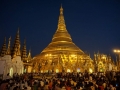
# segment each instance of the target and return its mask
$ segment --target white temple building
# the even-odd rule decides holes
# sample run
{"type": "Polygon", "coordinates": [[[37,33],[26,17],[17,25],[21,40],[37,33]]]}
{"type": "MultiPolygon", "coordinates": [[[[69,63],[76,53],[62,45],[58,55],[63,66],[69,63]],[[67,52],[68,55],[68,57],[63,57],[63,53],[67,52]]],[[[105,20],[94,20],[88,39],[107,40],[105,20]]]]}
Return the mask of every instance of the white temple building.
{"type": "Polygon", "coordinates": [[[11,37],[10,37],[8,42],[8,46],[6,46],[6,39],[5,37],[4,43],[0,52],[0,76],[2,76],[2,79],[6,79],[7,74],[9,73],[9,74],[12,78],[14,73],[15,75],[15,73],[19,75],[24,73],[26,71],[25,66],[26,63],[31,59],[29,55],[32,55],[30,54],[27,55],[29,56],[27,56],[26,45],[26,41],[24,41],[24,44],[22,49],[20,49],[20,41],[19,32],[19,28],[15,39],[14,44],[12,48],[11,47],[10,42],[11,44],[11,37]]]}
{"type": "Polygon", "coordinates": [[[10,76],[13,77],[13,75],[15,72],[16,74],[18,73],[20,75],[20,74],[23,74],[23,70],[24,70],[24,65],[23,65],[23,61],[21,60],[21,56],[16,56],[14,59],[11,59],[11,55],[6,55],[4,57],[0,57],[1,60],[0,61],[1,62],[0,65],[1,65],[0,71],[1,71],[1,75],[3,73],[3,79],[5,79],[7,74],[9,73],[10,76]],[[2,64],[2,65],[1,65],[2,64]]]}

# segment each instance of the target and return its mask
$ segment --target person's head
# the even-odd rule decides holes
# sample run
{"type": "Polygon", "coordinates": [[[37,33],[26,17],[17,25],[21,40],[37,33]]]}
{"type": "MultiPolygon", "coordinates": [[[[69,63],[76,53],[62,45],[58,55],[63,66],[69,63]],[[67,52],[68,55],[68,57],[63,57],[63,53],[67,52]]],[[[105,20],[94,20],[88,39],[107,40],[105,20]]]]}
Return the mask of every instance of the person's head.
{"type": "Polygon", "coordinates": [[[111,89],[113,86],[112,84],[109,85],[111,89]]]}
{"type": "Polygon", "coordinates": [[[9,76],[9,73],[6,75],[9,76]]]}

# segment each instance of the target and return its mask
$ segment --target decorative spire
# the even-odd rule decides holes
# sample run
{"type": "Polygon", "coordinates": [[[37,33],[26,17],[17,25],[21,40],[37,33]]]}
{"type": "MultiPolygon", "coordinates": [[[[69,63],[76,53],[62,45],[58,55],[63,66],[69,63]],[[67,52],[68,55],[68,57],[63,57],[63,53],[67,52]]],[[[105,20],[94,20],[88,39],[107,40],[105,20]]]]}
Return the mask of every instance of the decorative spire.
{"type": "Polygon", "coordinates": [[[20,50],[17,49],[20,49],[20,42],[19,31],[19,27],[18,29],[14,43],[11,54],[13,59],[16,55],[20,55],[20,50]]]}
{"type": "Polygon", "coordinates": [[[7,52],[6,50],[6,55],[11,55],[11,50],[10,46],[11,38],[10,36],[8,43],[7,52]]]}
{"type": "Polygon", "coordinates": [[[24,42],[21,54],[21,59],[24,61],[22,62],[27,62],[27,57],[26,44],[26,40],[24,38],[24,42]]]}
{"type": "Polygon", "coordinates": [[[19,26],[18,29],[17,33],[19,36],[19,26]]]}
{"type": "Polygon", "coordinates": [[[58,22],[58,26],[56,32],[53,37],[52,40],[52,42],[61,41],[63,41],[72,42],[72,41],[71,37],[66,28],[65,22],[63,14],[63,9],[61,4],[60,11],[60,13],[58,22]]]}
{"type": "Polygon", "coordinates": [[[62,5],[61,3],[60,14],[60,15],[63,14],[63,10],[62,5]]]}
{"type": "Polygon", "coordinates": [[[57,28],[58,31],[61,30],[67,31],[66,28],[65,22],[63,14],[63,9],[61,4],[60,13],[60,14],[58,22],[58,30],[57,28]]]}
{"type": "Polygon", "coordinates": [[[1,57],[3,57],[6,53],[6,37],[5,37],[4,41],[1,51],[0,55],[1,53],[1,57]]]}

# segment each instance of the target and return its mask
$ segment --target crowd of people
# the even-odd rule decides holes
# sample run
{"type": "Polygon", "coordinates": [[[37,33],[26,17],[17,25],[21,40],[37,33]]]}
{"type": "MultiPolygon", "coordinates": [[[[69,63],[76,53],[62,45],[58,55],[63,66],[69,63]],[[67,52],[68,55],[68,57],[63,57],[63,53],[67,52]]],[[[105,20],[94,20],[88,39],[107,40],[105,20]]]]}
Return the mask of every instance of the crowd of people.
{"type": "Polygon", "coordinates": [[[38,78],[35,78],[33,73],[30,74],[26,73],[19,75],[15,73],[12,78],[9,76],[9,72],[7,75],[5,79],[5,80],[0,79],[0,90],[120,90],[120,73],[118,72],[114,72],[98,73],[91,73],[91,74],[87,72],[83,73],[67,73],[63,72],[61,73],[57,73],[53,75],[54,74],[46,74],[38,75],[38,78]]]}

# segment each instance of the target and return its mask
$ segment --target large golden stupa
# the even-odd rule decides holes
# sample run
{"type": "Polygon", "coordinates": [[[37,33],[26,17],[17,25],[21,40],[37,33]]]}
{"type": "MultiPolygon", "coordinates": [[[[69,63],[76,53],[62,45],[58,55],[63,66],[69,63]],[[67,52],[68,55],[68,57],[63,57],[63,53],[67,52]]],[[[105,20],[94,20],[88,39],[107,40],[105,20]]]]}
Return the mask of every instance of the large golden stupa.
{"type": "Polygon", "coordinates": [[[61,5],[60,12],[58,23],[58,26],[56,31],[54,35],[53,36],[51,43],[38,55],[37,54],[34,58],[35,61],[33,70],[37,72],[37,71],[44,72],[52,72],[50,71],[59,72],[63,72],[61,71],[68,72],[82,72],[86,70],[92,70],[95,68],[92,65],[93,59],[92,61],[90,57],[88,57],[90,56],[86,54],[72,42],[72,39],[66,28],[65,22],[63,14],[63,9],[61,5]]]}

